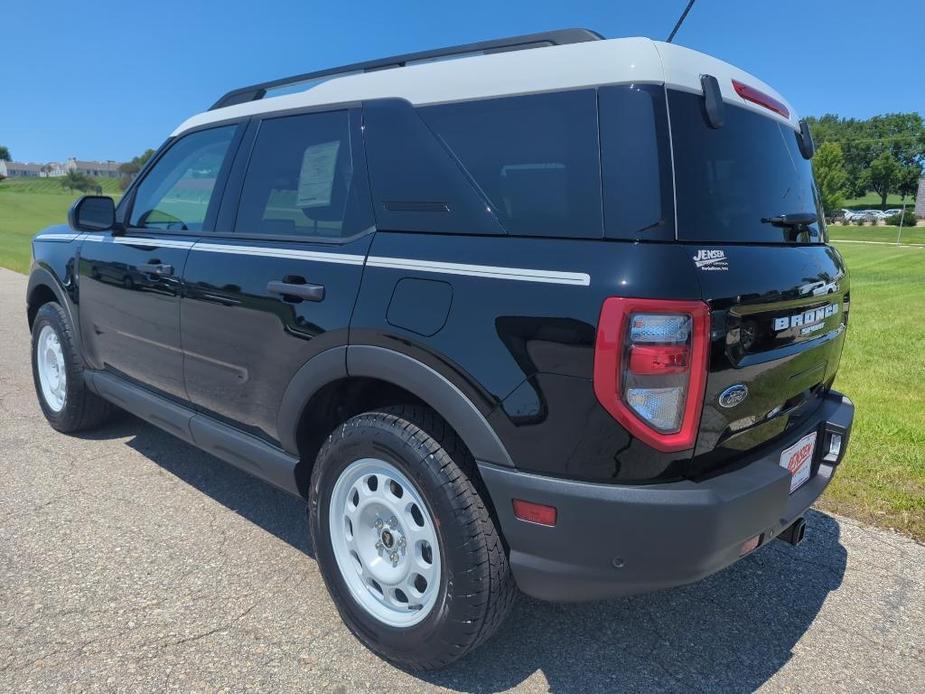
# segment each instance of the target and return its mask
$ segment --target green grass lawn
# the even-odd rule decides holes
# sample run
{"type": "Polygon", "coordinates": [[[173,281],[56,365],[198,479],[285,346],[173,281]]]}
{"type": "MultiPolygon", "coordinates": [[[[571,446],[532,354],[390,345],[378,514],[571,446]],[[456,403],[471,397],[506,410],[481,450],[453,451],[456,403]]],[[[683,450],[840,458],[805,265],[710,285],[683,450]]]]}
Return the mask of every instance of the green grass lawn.
{"type": "MultiPolygon", "coordinates": [[[[839,243],[840,239],[896,242],[896,227],[832,226],[829,233],[846,259],[851,274],[852,298],[848,336],[836,386],[854,400],[857,410],[854,432],[846,460],[820,504],[823,508],[883,526],[894,527],[925,542],[925,320],[925,248],[839,243]]],[[[64,191],[52,179],[0,183],[0,265],[26,273],[31,255],[29,240],[40,228],[65,221],[67,209],[78,194],[64,191]]],[[[903,230],[904,242],[925,243],[925,227],[903,230]]]]}
{"type": "MultiPolygon", "coordinates": [[[[0,182],[0,265],[21,272],[28,272],[31,256],[30,238],[37,232],[50,225],[66,222],[67,211],[74,200],[82,194],[76,191],[72,192],[62,188],[58,178],[31,178],[27,179],[7,179],[0,182]]],[[[119,193],[118,180],[109,179],[102,182],[104,193],[118,198],[119,193]]]]}
{"type": "MultiPolygon", "coordinates": [[[[852,225],[828,225],[829,239],[833,241],[842,240],[859,240],[895,243],[897,239],[898,226],[864,226],[860,227],[852,225]]],[[[904,244],[925,244],[925,225],[915,227],[903,227],[901,241],[904,244]]]]}
{"type": "MultiPolygon", "coordinates": [[[[849,208],[880,209],[881,204],[881,200],[879,195],[871,191],[860,197],[856,198],[848,199],[843,202],[842,207],[849,208]]],[[[887,205],[889,209],[893,207],[900,208],[903,202],[901,196],[894,194],[890,194],[887,199],[887,205]]],[[[906,197],[905,201],[908,206],[914,207],[914,198],[906,197]]]]}
{"type": "Polygon", "coordinates": [[[853,400],[857,408],[853,433],[846,460],[819,504],[825,509],[899,530],[925,542],[925,320],[925,249],[854,244],[836,244],[846,259],[851,278],[851,302],[849,328],[836,386],[853,400]]]}

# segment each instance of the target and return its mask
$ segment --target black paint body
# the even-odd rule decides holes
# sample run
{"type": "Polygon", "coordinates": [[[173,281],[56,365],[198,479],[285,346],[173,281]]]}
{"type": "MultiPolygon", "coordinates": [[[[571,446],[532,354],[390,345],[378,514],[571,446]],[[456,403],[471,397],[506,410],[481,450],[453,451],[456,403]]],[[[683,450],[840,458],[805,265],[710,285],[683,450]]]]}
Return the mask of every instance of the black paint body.
{"type": "Polygon", "coordinates": [[[510,565],[521,589],[536,597],[563,600],[600,598],[693,581],[740,558],[745,541],[763,543],[787,531],[823,491],[845,451],[853,417],[852,403],[831,389],[844,343],[850,306],[849,279],[838,251],[826,244],[823,221],[793,231],[763,224],[759,215],[803,214],[816,196],[810,172],[785,125],[727,104],[723,128],[706,126],[697,95],[674,93],[660,85],[619,85],[485,101],[416,108],[397,98],[259,115],[200,127],[166,142],[125,194],[108,232],[52,227],[36,236],[28,296],[30,325],[40,305],[55,299],[70,317],[90,389],[133,413],[291,493],[305,494],[315,454],[329,432],[353,413],[412,399],[439,412],[471,451],[508,545],[510,565]],[[710,312],[707,376],[696,442],[688,451],[657,451],[615,420],[594,394],[595,354],[602,307],[609,297],[705,302],[710,312]],[[203,153],[182,177],[174,215],[145,203],[158,188],[158,163],[180,157],[201,136],[203,153]],[[811,431],[819,435],[809,483],[791,494],[789,472],[780,465],[782,452],[811,431]],[[556,528],[542,526],[513,517],[514,497],[552,505],[560,512],[556,528]],[[736,167],[744,164],[752,183],[767,170],[767,188],[741,198],[736,167]],[[789,326],[790,318],[829,307],[824,319],[789,326]],[[488,131],[492,121],[500,125],[493,139],[473,136],[472,122],[488,131]],[[674,139],[691,146],[673,150],[666,129],[670,103],[674,139]],[[572,115],[581,128],[563,128],[554,109],[572,115]],[[823,460],[834,436],[842,436],[841,453],[823,460]],[[602,542],[589,526],[619,528],[602,542]],[[723,394],[746,391],[746,399],[730,404],[723,394]],[[204,182],[213,187],[205,202],[196,197],[204,182]],[[268,142],[282,144],[278,157],[267,156],[268,142]],[[510,159],[491,168],[495,148],[510,159]],[[198,208],[195,223],[179,221],[198,208]]]}
{"type": "MultiPolygon", "coordinates": [[[[455,387],[489,424],[517,469],[577,480],[636,483],[695,478],[735,464],[741,453],[771,445],[814,413],[834,379],[845,334],[848,282],[841,256],[828,244],[709,244],[647,239],[522,237],[507,235],[445,153],[407,102],[388,100],[335,107],[348,112],[357,165],[368,190],[369,222],[345,240],[308,239],[234,228],[238,197],[261,117],[242,120],[218,183],[225,193],[197,232],[126,228],[123,232],[92,232],[70,241],[35,241],[35,271],[60,293],[79,326],[84,357],[90,369],[108,371],[296,456],[293,432],[279,429],[299,419],[299,413],[280,412],[294,378],[313,358],[333,348],[360,345],[388,348],[430,368],[455,387]],[[613,296],[707,301],[712,311],[709,375],[696,449],[662,454],[634,438],[599,405],[592,386],[595,335],[602,302],[613,296]],[[512,280],[375,265],[368,258],[391,258],[589,274],[588,286],[512,280]],[[804,337],[771,331],[772,318],[834,302],[844,306],[820,331],[804,337]],[[425,180],[432,196],[441,196],[466,213],[431,225],[440,233],[426,233],[426,218],[442,213],[388,201],[425,180]],[[323,301],[307,301],[270,293],[267,285],[276,280],[323,285],[323,301]],[[250,247],[348,255],[359,260],[340,263],[249,254],[250,247]],[[692,259],[704,246],[726,252],[728,271],[699,271],[692,259]],[[748,383],[750,398],[732,412],[717,406],[720,392],[737,383],[748,383]],[[202,243],[240,247],[235,253],[202,252],[202,243]],[[415,156],[407,177],[395,174],[408,150],[415,156]],[[396,129],[406,133],[399,152],[388,134],[396,129]],[[429,160],[442,173],[427,179],[421,171],[429,160]],[[167,276],[144,271],[157,263],[171,267],[167,276]],[[475,233],[465,233],[454,226],[461,218],[475,233]]],[[[119,219],[126,224],[137,183],[120,204],[119,219]]],[[[79,233],[64,226],[44,233],[79,233]]]]}

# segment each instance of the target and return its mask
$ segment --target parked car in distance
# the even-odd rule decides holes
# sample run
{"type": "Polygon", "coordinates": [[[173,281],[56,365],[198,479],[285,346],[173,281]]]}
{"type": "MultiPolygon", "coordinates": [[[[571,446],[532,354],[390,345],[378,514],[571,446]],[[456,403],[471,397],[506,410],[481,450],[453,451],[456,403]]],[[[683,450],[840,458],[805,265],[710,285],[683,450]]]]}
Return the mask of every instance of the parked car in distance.
{"type": "MultiPolygon", "coordinates": [[[[855,407],[833,387],[847,332],[851,285],[842,255],[828,242],[810,162],[814,149],[807,125],[777,91],[733,65],[682,47],[641,38],[609,39],[575,28],[383,59],[236,89],[176,129],[131,184],[117,207],[109,197],[84,196],[70,210],[67,223],[36,234],[26,303],[36,394],[50,427],[69,434],[101,426],[116,406],[306,501],[314,559],[344,623],[368,648],[404,668],[442,668],[488,640],[508,614],[518,589],[535,598],[556,601],[600,600],[697,582],[778,539],[798,545],[806,530],[804,516],[832,480],[848,446],[855,407]],[[271,91],[300,83],[305,90],[273,97],[271,91]]],[[[781,595],[812,589],[779,572],[753,572],[751,582],[778,580],[781,595]]],[[[793,561],[823,561],[816,544],[793,561]]],[[[545,634],[510,635],[527,645],[545,634]]],[[[773,632],[778,624],[751,624],[754,630],[773,632]]]]}

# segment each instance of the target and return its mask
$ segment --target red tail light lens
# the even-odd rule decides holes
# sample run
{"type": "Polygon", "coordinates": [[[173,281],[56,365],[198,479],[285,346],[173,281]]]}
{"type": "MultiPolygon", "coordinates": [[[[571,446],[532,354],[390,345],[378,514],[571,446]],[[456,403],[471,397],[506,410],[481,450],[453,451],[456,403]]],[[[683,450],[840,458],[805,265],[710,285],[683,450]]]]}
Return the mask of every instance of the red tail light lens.
{"type": "Polygon", "coordinates": [[[667,452],[691,449],[695,442],[701,411],[706,378],[709,336],[709,309],[705,303],[697,301],[669,301],[615,297],[605,300],[599,321],[595,352],[594,387],[596,397],[605,409],[633,435],[658,450],[667,452]]]}
{"type": "Polygon", "coordinates": [[[777,113],[785,118],[789,118],[790,114],[789,109],[781,102],[767,94],[755,88],[733,79],[732,82],[733,87],[737,94],[744,99],[762,106],[777,113]]]}

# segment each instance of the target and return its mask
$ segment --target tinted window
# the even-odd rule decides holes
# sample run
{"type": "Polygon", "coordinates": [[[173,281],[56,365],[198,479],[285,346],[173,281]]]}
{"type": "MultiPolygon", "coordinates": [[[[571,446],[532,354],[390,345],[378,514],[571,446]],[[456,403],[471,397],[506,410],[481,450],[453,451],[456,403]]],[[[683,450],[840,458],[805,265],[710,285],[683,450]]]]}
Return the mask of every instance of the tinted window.
{"type": "MultiPolygon", "coordinates": [[[[789,213],[818,213],[810,162],[800,155],[796,131],[780,121],[727,103],[725,107],[725,124],[717,129],[711,128],[705,119],[702,96],[669,90],[669,101],[676,179],[678,231],[680,239],[711,241],[748,241],[781,242],[788,240],[789,232],[760,220],[789,213]]],[[[822,228],[818,222],[802,228],[801,241],[821,240],[822,228]]]]}
{"type": "Polygon", "coordinates": [[[130,223],[133,227],[201,231],[214,195],[215,185],[237,126],[226,126],[197,132],[183,137],[173,144],[157,162],[139,185],[135,194],[130,223]]]}
{"type": "Polygon", "coordinates": [[[368,190],[363,176],[358,175],[351,146],[349,115],[347,110],[267,119],[261,123],[244,182],[235,228],[237,232],[288,235],[294,234],[317,237],[344,237],[358,233],[369,226],[368,190]]]}
{"type": "Polygon", "coordinates": [[[485,194],[508,233],[521,235],[602,237],[601,193],[596,94],[593,89],[457,103],[420,108],[421,116],[445,142],[485,194]]]}
{"type": "Polygon", "coordinates": [[[604,216],[607,236],[615,238],[639,239],[674,239],[673,199],[670,151],[664,87],[649,85],[635,86],[625,85],[599,88],[600,127],[604,200],[604,216]]]}

